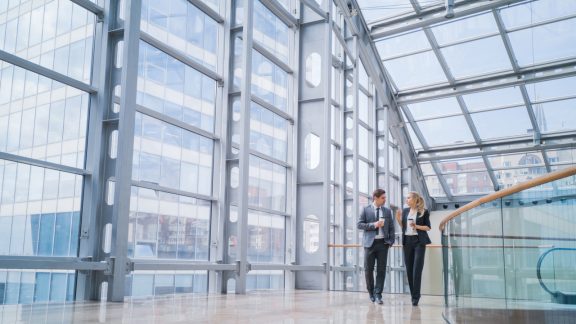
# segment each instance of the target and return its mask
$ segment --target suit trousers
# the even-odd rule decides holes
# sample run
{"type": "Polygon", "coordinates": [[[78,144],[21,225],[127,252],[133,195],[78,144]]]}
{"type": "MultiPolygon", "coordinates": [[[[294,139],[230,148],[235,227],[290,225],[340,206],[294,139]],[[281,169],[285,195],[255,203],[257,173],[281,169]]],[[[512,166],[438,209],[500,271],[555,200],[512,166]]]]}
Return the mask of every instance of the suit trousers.
{"type": "Polygon", "coordinates": [[[377,297],[381,297],[383,290],[386,271],[388,250],[390,245],[385,243],[384,239],[375,239],[371,247],[369,248],[365,248],[365,254],[364,267],[366,283],[366,287],[370,295],[373,295],[377,297]],[[374,283],[374,267],[376,263],[376,283],[374,283]]]}
{"type": "Polygon", "coordinates": [[[405,262],[408,281],[413,302],[420,300],[420,291],[422,274],[424,263],[426,249],[426,245],[420,243],[417,235],[413,236],[407,236],[405,237],[403,249],[405,262]]]}

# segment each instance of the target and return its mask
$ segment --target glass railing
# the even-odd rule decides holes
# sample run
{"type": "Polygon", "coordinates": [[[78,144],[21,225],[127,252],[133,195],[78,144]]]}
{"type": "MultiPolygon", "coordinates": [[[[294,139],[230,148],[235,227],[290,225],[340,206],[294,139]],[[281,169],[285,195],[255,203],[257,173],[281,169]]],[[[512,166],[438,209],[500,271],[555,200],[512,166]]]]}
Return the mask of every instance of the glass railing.
{"type": "Polygon", "coordinates": [[[567,309],[576,311],[576,260],[576,167],[554,173],[482,198],[465,206],[446,217],[441,224],[446,316],[450,322],[460,310],[497,309],[567,309]]]}

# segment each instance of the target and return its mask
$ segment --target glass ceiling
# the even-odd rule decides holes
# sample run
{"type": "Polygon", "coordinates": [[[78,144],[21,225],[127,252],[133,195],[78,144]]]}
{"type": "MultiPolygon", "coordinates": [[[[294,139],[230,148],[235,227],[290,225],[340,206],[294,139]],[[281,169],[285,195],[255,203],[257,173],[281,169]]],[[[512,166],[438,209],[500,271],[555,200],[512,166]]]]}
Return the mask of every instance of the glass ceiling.
{"type": "Polygon", "coordinates": [[[465,8],[468,15],[450,19],[437,15],[443,11],[444,0],[357,0],[393,89],[412,147],[416,152],[431,197],[457,201],[459,198],[485,194],[576,163],[576,31],[576,1],[561,1],[547,0],[471,2],[456,1],[454,11],[465,8]]]}

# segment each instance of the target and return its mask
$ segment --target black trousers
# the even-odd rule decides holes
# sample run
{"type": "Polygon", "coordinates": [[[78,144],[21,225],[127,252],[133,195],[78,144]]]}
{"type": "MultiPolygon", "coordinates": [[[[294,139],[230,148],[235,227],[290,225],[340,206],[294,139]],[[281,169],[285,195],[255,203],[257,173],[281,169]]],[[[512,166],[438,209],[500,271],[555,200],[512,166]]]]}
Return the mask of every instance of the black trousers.
{"type": "Polygon", "coordinates": [[[365,254],[364,267],[366,283],[366,287],[370,295],[374,295],[377,297],[381,297],[383,290],[386,272],[388,249],[389,251],[389,245],[382,239],[375,239],[374,242],[370,248],[365,248],[365,254]],[[376,263],[376,283],[374,283],[374,267],[376,263]]]}
{"type": "Polygon", "coordinates": [[[418,301],[420,297],[421,280],[424,263],[426,249],[426,245],[420,243],[417,236],[406,236],[404,242],[403,249],[405,262],[408,281],[413,301],[418,301]]]}

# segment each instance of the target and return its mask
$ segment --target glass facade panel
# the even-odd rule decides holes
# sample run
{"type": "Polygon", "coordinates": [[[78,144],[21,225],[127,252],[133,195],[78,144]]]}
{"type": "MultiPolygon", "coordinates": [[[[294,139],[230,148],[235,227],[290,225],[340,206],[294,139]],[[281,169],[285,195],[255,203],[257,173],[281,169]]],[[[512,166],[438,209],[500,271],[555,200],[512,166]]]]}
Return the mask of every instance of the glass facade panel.
{"type": "Polygon", "coordinates": [[[95,26],[95,16],[84,9],[68,0],[47,0],[35,1],[33,5],[28,1],[21,0],[15,1],[4,1],[4,3],[10,2],[8,7],[0,5],[0,49],[57,72],[86,83],[90,83],[93,46],[93,38],[95,26]]]}
{"type": "Polygon", "coordinates": [[[0,151],[41,160],[83,169],[89,99],[88,94],[39,75],[0,61],[0,127],[0,151]]]}
{"type": "Polygon", "coordinates": [[[126,277],[126,296],[132,296],[132,298],[143,298],[155,296],[189,293],[206,293],[208,288],[208,276],[207,271],[135,271],[126,277]]]}
{"type": "Polygon", "coordinates": [[[128,256],[137,259],[172,259],[202,261],[208,261],[209,245],[209,236],[211,212],[211,205],[209,201],[166,193],[143,188],[132,187],[130,206],[128,238],[128,256]]]}
{"type": "Polygon", "coordinates": [[[433,84],[446,83],[447,79],[437,58],[431,50],[427,52],[411,55],[391,60],[383,61],[383,63],[386,69],[391,76],[394,83],[399,90],[403,90],[433,84]]]}
{"type": "Polygon", "coordinates": [[[252,57],[252,94],[257,96],[272,105],[283,111],[288,111],[288,74],[261,54],[253,50],[252,57]]]}
{"type": "Polygon", "coordinates": [[[431,27],[436,40],[440,46],[486,35],[494,34],[498,34],[498,28],[494,19],[492,12],[488,12],[488,13],[465,18],[431,27]]]}
{"type": "Polygon", "coordinates": [[[451,46],[447,47],[441,49],[451,73],[454,77],[458,79],[508,70],[513,70],[500,35],[451,46]],[[488,52],[481,49],[490,49],[488,52]]]}
{"type": "Polygon", "coordinates": [[[213,140],[180,128],[143,114],[136,113],[132,178],[137,181],[149,182],[170,188],[207,195],[212,194],[213,140]]]}
{"type": "Polygon", "coordinates": [[[524,135],[528,135],[534,132],[533,127],[525,107],[515,107],[517,108],[512,108],[476,113],[470,115],[482,140],[510,137],[524,135]]]}
{"type": "Polygon", "coordinates": [[[143,106],[194,126],[212,132],[214,129],[214,122],[216,99],[216,82],[204,75],[147,43],[141,42],[140,47],[139,59],[137,103],[143,106]]]}
{"type": "Polygon", "coordinates": [[[429,50],[431,47],[425,34],[420,28],[419,30],[398,36],[384,39],[375,43],[377,49],[382,59],[386,59],[392,57],[396,57],[400,55],[412,54],[412,53],[424,50],[429,50]]]}
{"type": "Polygon", "coordinates": [[[443,176],[450,190],[453,195],[457,195],[484,194],[494,191],[494,187],[492,182],[487,172],[482,172],[466,173],[462,172],[455,174],[447,174],[443,176]]]}
{"type": "Polygon", "coordinates": [[[285,216],[271,214],[249,210],[248,215],[248,252],[247,261],[255,263],[285,264],[285,216]]]}
{"type": "Polygon", "coordinates": [[[551,102],[535,104],[532,106],[539,126],[542,133],[556,132],[561,131],[567,131],[576,129],[576,124],[572,121],[576,120],[576,109],[573,108],[576,106],[576,99],[571,99],[567,100],[563,100],[551,102]]]}
{"type": "Polygon", "coordinates": [[[526,29],[510,33],[509,36],[517,60],[520,67],[529,66],[542,63],[564,59],[572,58],[576,56],[576,46],[572,45],[576,43],[576,35],[570,31],[576,29],[576,19],[570,19],[535,27],[530,29],[526,29]]]}
{"type": "Polygon", "coordinates": [[[282,161],[286,161],[287,155],[287,142],[288,122],[283,118],[273,113],[269,110],[253,102],[252,101],[250,115],[251,119],[250,128],[250,148],[261,153],[282,161]]]}
{"type": "Polygon", "coordinates": [[[71,271],[43,270],[5,270],[0,272],[0,304],[13,304],[54,303],[70,302],[74,300],[74,293],[76,277],[75,273],[71,271]]]}
{"type": "Polygon", "coordinates": [[[455,98],[445,98],[441,99],[411,104],[407,105],[412,117],[415,121],[425,119],[444,116],[448,115],[461,114],[462,111],[458,102],[455,98]]]}
{"type": "Polygon", "coordinates": [[[248,193],[249,205],[283,212],[286,208],[286,168],[263,159],[254,156],[250,156],[250,175],[248,193]]]}
{"type": "Polygon", "coordinates": [[[473,137],[467,124],[463,116],[456,116],[452,117],[449,117],[423,121],[416,123],[427,142],[431,146],[439,146],[453,144],[468,143],[473,142],[473,137]],[[450,128],[446,126],[450,124],[450,128]]]}
{"type": "Polygon", "coordinates": [[[524,101],[519,87],[510,87],[499,89],[469,94],[462,96],[469,112],[475,112],[505,106],[516,106],[523,105],[524,101]]]}
{"type": "MultiPolygon", "coordinates": [[[[190,58],[212,70],[216,70],[217,62],[218,38],[218,23],[205,14],[199,9],[186,0],[170,0],[164,1],[142,0],[142,10],[141,31],[142,31],[184,53],[190,58]]],[[[213,0],[206,3],[217,4],[213,0]]]]}
{"type": "Polygon", "coordinates": [[[4,255],[49,256],[59,256],[76,257],[78,248],[81,200],[82,192],[82,177],[75,175],[14,162],[0,160],[0,220],[2,224],[0,232],[0,253],[4,255]]]}
{"type": "Polygon", "coordinates": [[[254,3],[253,39],[279,58],[286,63],[288,62],[289,40],[289,28],[259,1],[255,0],[254,3]]]}

